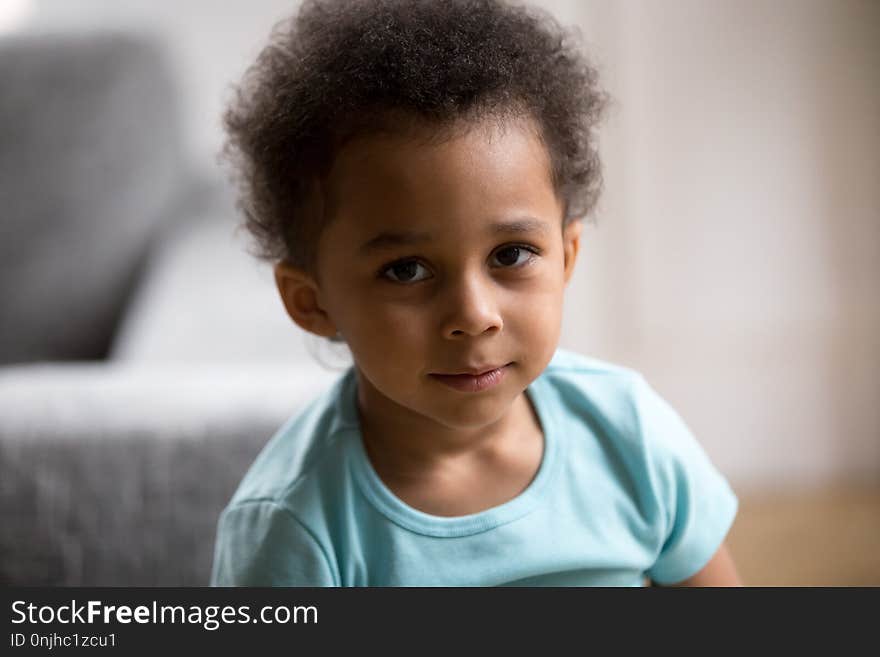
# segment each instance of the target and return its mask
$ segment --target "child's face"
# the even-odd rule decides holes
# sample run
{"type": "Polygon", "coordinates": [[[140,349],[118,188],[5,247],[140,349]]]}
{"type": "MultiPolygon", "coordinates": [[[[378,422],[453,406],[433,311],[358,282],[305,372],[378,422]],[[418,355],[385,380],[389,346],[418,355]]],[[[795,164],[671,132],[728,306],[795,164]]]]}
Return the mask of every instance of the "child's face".
{"type": "Polygon", "coordinates": [[[440,144],[426,145],[401,137],[371,137],[350,143],[340,154],[324,188],[333,218],[319,239],[316,282],[282,264],[275,273],[289,312],[300,325],[323,336],[339,331],[351,349],[359,374],[362,403],[428,418],[450,428],[477,428],[499,420],[519,394],[546,368],[558,344],[564,289],[574,265],[581,222],[575,221],[562,233],[562,208],[551,185],[548,154],[539,140],[521,124],[508,123],[504,131],[484,126],[440,144]],[[502,382],[480,392],[465,392],[449,387],[431,374],[452,374],[487,365],[506,366],[502,382]]]}

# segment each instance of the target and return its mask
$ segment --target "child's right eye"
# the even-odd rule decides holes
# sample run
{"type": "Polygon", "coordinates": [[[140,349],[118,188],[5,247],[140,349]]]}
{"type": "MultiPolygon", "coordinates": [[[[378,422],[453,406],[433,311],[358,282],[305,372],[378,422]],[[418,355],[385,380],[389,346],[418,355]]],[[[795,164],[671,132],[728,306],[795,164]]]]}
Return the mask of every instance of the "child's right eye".
{"type": "Polygon", "coordinates": [[[380,270],[380,276],[393,282],[408,284],[424,280],[430,276],[424,276],[420,278],[416,278],[416,273],[420,267],[427,272],[427,270],[420,262],[413,260],[401,261],[389,265],[380,270]]]}

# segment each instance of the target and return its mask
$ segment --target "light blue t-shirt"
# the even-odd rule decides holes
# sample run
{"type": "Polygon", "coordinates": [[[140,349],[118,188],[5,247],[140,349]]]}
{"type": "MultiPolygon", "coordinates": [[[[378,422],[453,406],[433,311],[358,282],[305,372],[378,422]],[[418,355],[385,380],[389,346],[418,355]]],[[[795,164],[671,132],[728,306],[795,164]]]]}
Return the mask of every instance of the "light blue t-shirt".
{"type": "Polygon", "coordinates": [[[719,548],[736,516],[737,499],[727,482],[715,468],[678,414],[633,370],[559,349],[544,372],[526,389],[546,436],[539,472],[522,494],[496,507],[466,516],[442,517],[424,513],[399,500],[380,480],[367,457],[360,435],[356,405],[356,379],[353,366],[326,392],[280,429],[257,458],[219,519],[211,585],[282,586],[587,586],[641,586],[645,576],[660,584],[676,583],[698,572],[719,548]]]}

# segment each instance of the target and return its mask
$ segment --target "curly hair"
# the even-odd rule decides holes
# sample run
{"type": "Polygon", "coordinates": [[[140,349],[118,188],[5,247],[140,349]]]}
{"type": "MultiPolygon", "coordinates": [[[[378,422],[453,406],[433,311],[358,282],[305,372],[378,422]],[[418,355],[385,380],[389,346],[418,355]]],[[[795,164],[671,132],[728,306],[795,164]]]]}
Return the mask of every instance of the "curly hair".
{"type": "Polygon", "coordinates": [[[499,0],[305,0],[298,13],[274,26],[268,44],[246,73],[223,117],[228,138],[223,153],[229,161],[240,192],[238,205],[258,249],[251,254],[268,261],[285,260],[309,272],[314,272],[316,244],[324,224],[307,209],[317,182],[330,171],[335,155],[351,139],[373,133],[419,135],[419,128],[431,127],[432,141],[485,120],[530,119],[549,154],[553,187],[564,208],[563,226],[592,212],[603,184],[594,131],[610,99],[598,84],[598,73],[577,46],[578,30],[566,31],[545,11],[499,0]]]}

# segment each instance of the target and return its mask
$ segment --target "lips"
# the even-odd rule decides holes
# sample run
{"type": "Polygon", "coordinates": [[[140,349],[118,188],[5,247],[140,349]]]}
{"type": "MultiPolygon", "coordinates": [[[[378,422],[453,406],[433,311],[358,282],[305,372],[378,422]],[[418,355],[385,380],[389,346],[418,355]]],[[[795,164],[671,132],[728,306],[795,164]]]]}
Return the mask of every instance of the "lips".
{"type": "Polygon", "coordinates": [[[496,386],[503,380],[508,369],[508,365],[470,368],[459,370],[466,373],[448,374],[431,373],[430,377],[450,387],[462,392],[480,392],[496,386]],[[469,374],[468,370],[477,374],[469,374]]]}

